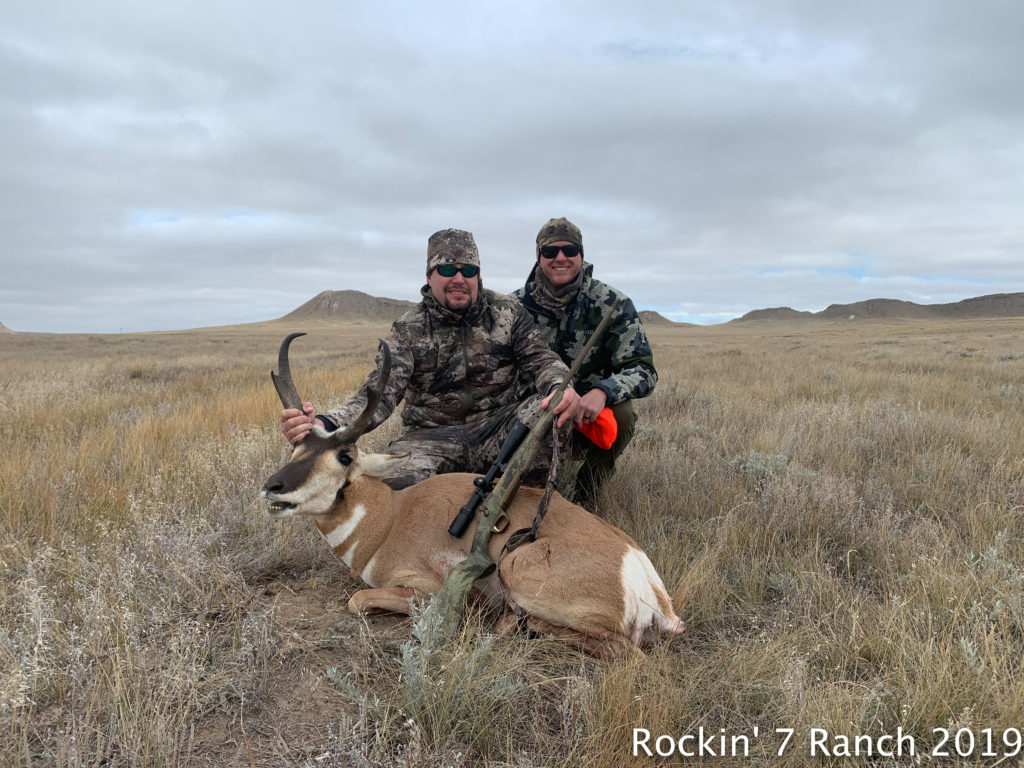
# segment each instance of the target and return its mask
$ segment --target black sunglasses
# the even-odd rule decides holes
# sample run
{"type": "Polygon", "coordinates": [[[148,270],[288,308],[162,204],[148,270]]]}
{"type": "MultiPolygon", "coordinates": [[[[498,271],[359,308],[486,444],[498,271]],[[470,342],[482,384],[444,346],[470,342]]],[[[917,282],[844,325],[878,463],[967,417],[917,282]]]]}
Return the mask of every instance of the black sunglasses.
{"type": "Polygon", "coordinates": [[[466,278],[472,278],[478,275],[480,267],[472,265],[464,265],[460,267],[449,264],[444,264],[436,267],[437,273],[446,278],[453,278],[458,271],[466,278]]]}
{"type": "Polygon", "coordinates": [[[573,244],[562,246],[557,246],[553,245],[543,246],[540,250],[540,255],[546,259],[552,259],[556,258],[559,252],[563,252],[568,259],[572,259],[581,253],[581,247],[573,244]]]}

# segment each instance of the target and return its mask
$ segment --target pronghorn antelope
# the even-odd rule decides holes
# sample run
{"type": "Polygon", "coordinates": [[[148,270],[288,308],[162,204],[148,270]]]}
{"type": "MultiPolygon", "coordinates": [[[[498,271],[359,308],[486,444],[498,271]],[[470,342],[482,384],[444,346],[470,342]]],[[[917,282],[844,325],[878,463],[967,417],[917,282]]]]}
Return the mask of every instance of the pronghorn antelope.
{"type": "MultiPolygon", "coordinates": [[[[317,425],[294,449],[289,461],[265,482],[262,493],[272,518],[311,516],[318,530],[351,572],[372,587],[355,593],[347,605],[352,613],[410,612],[412,603],[436,594],[452,569],[468,555],[476,523],[459,540],[447,533],[448,526],[474,490],[474,475],[462,473],[438,475],[396,492],[377,478],[406,456],[364,453],[355,445],[376,409],[390,371],[390,352],[383,341],[383,364],[364,410],[348,427],[329,433],[317,425]]],[[[495,572],[475,584],[477,598],[506,611],[498,621],[498,631],[512,631],[524,617],[528,629],[544,632],[599,658],[615,659],[641,654],[638,646],[647,629],[677,634],[685,629],[664,586],[647,555],[622,531],[555,493],[536,540],[501,556],[510,532],[530,526],[542,494],[537,489],[521,488],[506,512],[510,525],[490,539],[489,552],[498,565],[495,572]]],[[[301,400],[291,380],[287,353],[293,334],[281,344],[275,385],[285,408],[301,408],[301,400]]]]}

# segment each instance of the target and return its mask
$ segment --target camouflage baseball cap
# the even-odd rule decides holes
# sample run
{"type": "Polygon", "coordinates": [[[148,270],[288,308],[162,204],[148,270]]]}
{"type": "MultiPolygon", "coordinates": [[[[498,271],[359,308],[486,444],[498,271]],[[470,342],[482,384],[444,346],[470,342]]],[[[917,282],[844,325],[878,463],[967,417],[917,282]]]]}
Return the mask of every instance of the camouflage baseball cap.
{"type": "Polygon", "coordinates": [[[434,233],[428,240],[427,269],[427,276],[437,266],[445,264],[459,264],[480,266],[479,254],[472,233],[456,229],[446,229],[434,233]]]}
{"type": "Polygon", "coordinates": [[[537,236],[536,243],[538,255],[543,246],[562,241],[575,243],[580,246],[581,252],[583,248],[581,229],[564,217],[556,219],[552,218],[541,228],[537,236]]]}

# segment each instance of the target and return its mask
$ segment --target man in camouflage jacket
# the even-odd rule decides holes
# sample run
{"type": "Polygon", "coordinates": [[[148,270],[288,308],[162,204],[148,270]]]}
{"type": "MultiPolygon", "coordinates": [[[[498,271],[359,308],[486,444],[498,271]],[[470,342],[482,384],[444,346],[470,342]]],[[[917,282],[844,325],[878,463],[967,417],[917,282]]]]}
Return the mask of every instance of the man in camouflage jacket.
{"type": "Polygon", "coordinates": [[[536,261],[525,285],[511,295],[520,300],[538,326],[544,339],[566,364],[571,365],[581,353],[588,339],[616,299],[621,301],[609,325],[581,366],[574,384],[581,397],[576,419],[578,424],[594,421],[605,407],[610,407],[618,426],[618,437],[609,449],[602,449],[578,432],[572,434],[572,451],[580,464],[576,479],[575,500],[592,510],[601,485],[614,473],[615,461],[634,436],[636,417],[630,401],[650,395],[658,382],[650,343],[632,301],[620,291],[592,277],[593,266],[584,261],[581,230],[564,217],[550,220],[541,228],[536,241],[536,261]]]}
{"type": "MultiPolygon", "coordinates": [[[[403,433],[387,447],[390,454],[410,453],[410,459],[382,480],[397,490],[437,474],[452,472],[486,473],[516,419],[532,426],[549,399],[535,394],[521,401],[516,398],[516,380],[526,378],[536,392],[548,396],[568,374],[568,366],[546,345],[520,302],[481,287],[479,255],[471,233],[450,229],[435,233],[428,241],[427,283],[421,290],[422,301],[394,323],[387,339],[392,359],[391,373],[367,431],[377,428],[404,401],[402,412],[403,433]]],[[[292,443],[299,442],[316,423],[329,431],[348,425],[366,406],[368,384],[377,378],[374,372],[357,394],[345,403],[316,417],[311,404],[306,403],[302,412],[288,408],[281,413],[281,430],[292,443]]],[[[527,485],[544,486],[551,460],[550,442],[523,481],[527,485]]],[[[568,387],[556,411],[559,427],[574,418],[578,396],[568,387]]],[[[567,446],[567,430],[558,430],[561,446],[567,446]]]]}

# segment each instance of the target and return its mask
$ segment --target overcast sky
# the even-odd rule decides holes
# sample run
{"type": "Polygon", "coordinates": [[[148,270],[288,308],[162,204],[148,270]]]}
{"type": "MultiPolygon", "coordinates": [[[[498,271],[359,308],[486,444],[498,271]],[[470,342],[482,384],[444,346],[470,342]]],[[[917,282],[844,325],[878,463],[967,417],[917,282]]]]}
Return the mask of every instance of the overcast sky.
{"type": "Polygon", "coordinates": [[[506,293],[522,283],[533,261],[535,233],[549,217],[567,216],[582,228],[586,255],[599,278],[627,292],[638,306],[677,320],[716,324],[757,308],[784,306],[816,312],[828,305],[882,297],[934,304],[1024,288],[1024,4],[1016,0],[786,1],[461,3],[308,1],[34,2],[0,8],[0,321],[16,331],[101,332],[176,329],[267,320],[285,314],[323,290],[357,289],[374,295],[415,300],[423,283],[427,237],[440,228],[472,230],[482,254],[484,285],[506,293]]]}

